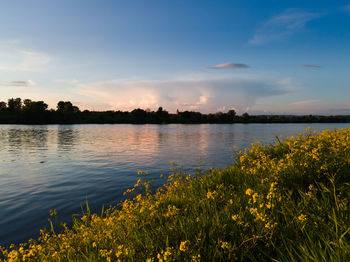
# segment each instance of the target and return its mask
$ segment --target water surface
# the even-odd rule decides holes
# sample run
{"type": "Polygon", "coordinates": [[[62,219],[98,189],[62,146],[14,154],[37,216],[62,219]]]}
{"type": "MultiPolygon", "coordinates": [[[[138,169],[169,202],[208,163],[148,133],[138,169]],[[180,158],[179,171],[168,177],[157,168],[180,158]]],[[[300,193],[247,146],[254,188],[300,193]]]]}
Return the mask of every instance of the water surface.
{"type": "Polygon", "coordinates": [[[226,167],[233,163],[231,147],[235,145],[243,148],[258,140],[264,143],[273,142],[276,135],[290,136],[305,130],[309,125],[315,130],[337,127],[348,127],[350,124],[277,124],[187,125],[56,125],[38,126],[0,125],[0,245],[25,241],[29,238],[38,236],[39,229],[48,226],[49,209],[57,209],[60,220],[70,221],[73,213],[80,213],[80,207],[87,199],[94,212],[100,212],[102,205],[114,205],[123,198],[123,192],[134,185],[138,178],[137,170],[150,171],[149,179],[155,179],[156,185],[161,185],[164,180],[159,177],[162,173],[169,174],[171,160],[189,172],[194,172],[201,159],[201,168],[226,167]]]}

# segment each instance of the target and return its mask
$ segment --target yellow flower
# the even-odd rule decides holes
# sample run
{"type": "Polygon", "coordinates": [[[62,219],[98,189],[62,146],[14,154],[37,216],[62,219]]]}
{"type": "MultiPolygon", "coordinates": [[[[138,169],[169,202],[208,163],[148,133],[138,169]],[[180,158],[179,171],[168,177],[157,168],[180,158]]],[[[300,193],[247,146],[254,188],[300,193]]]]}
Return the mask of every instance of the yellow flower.
{"type": "Polygon", "coordinates": [[[252,196],[253,200],[253,203],[256,203],[258,197],[258,193],[254,193],[252,196]]]}
{"type": "Polygon", "coordinates": [[[186,252],[188,247],[187,244],[190,242],[186,240],[187,241],[182,241],[180,244],[179,250],[183,252],[186,252]]]}
{"type": "Polygon", "coordinates": [[[298,217],[298,221],[299,220],[302,222],[306,221],[307,217],[306,215],[302,214],[298,217]]]}
{"type": "Polygon", "coordinates": [[[195,262],[200,262],[200,254],[196,255],[198,256],[193,255],[195,256],[192,256],[192,261],[195,262]]]}
{"type": "Polygon", "coordinates": [[[229,248],[229,243],[228,242],[220,241],[221,242],[220,245],[222,249],[226,249],[229,248]]]}
{"type": "Polygon", "coordinates": [[[236,221],[239,217],[239,215],[237,213],[236,215],[232,215],[232,220],[236,221]]]}
{"type": "Polygon", "coordinates": [[[116,252],[116,255],[118,259],[122,253],[122,251],[120,250],[116,252]]]}
{"type": "Polygon", "coordinates": [[[251,195],[252,195],[254,191],[252,189],[248,188],[245,193],[245,194],[250,196],[251,195]]]}
{"type": "Polygon", "coordinates": [[[210,199],[214,199],[215,197],[216,191],[210,192],[209,190],[207,193],[207,198],[210,199]]]}

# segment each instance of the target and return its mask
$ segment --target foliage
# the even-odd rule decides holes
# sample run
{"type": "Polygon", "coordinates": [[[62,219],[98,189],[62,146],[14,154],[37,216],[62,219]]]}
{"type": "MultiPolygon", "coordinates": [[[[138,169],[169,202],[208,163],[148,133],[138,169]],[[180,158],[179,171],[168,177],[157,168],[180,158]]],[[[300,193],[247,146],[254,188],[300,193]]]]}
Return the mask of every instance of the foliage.
{"type": "Polygon", "coordinates": [[[236,164],[225,169],[213,169],[204,173],[200,171],[194,176],[184,173],[181,169],[173,167],[174,174],[169,177],[166,184],[154,192],[150,188],[150,182],[139,179],[134,187],[126,192],[129,197],[118,206],[110,208],[100,215],[91,213],[87,204],[85,213],[74,219],[74,225],[70,228],[63,224],[60,232],[42,230],[40,240],[31,240],[27,243],[2,249],[3,258],[9,261],[78,261],[82,260],[97,261],[350,261],[350,129],[313,132],[309,130],[297,136],[284,139],[277,138],[276,144],[265,146],[258,143],[254,144],[243,152],[236,152],[236,164]]]}
{"type": "Polygon", "coordinates": [[[274,115],[258,115],[254,116],[244,112],[241,116],[236,115],[235,110],[231,109],[227,112],[218,112],[214,114],[203,114],[199,112],[187,111],[181,112],[177,110],[176,114],[171,114],[160,106],[157,111],[146,110],[139,108],[135,109],[130,112],[124,111],[94,111],[84,110],[82,113],[79,108],[75,106],[69,101],[59,101],[57,105],[56,109],[47,110],[47,105],[42,101],[33,101],[26,99],[22,102],[21,98],[12,98],[5,102],[0,102],[0,124],[93,124],[107,124],[124,123],[143,124],[147,123],[151,124],[176,123],[192,124],[209,123],[323,123],[330,122],[334,123],[345,122],[350,122],[350,116],[296,116],[274,115]]]}

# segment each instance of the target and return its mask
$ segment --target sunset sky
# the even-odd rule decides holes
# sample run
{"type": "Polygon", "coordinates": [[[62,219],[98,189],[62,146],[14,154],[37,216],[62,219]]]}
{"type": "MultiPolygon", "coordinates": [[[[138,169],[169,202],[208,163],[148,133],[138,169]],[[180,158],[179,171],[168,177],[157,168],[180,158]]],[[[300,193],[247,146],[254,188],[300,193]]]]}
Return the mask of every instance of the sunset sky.
{"type": "Polygon", "coordinates": [[[36,0],[0,0],[0,102],[12,97],[29,98],[33,100],[44,100],[53,109],[59,100],[71,101],[81,109],[100,110],[131,110],[138,107],[153,110],[161,106],[171,112],[189,110],[208,112],[226,111],[233,108],[240,114],[246,111],[251,114],[350,114],[350,1],[310,1],[254,0],[248,1],[178,0],[174,1],[158,0],[121,1],[103,0],[62,0],[58,1],[36,0]]]}

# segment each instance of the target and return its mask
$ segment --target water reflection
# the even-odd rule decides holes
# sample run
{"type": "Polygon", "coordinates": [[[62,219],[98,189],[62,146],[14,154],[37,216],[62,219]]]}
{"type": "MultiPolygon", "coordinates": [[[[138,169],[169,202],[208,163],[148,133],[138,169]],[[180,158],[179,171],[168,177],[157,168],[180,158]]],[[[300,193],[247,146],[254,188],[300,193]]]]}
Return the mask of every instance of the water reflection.
{"type": "Polygon", "coordinates": [[[64,126],[58,126],[57,131],[57,147],[59,151],[68,151],[72,150],[75,145],[77,140],[78,140],[79,130],[75,128],[73,127],[75,126],[66,126],[62,125],[64,126]]]}
{"type": "Polygon", "coordinates": [[[6,130],[2,130],[0,138],[1,140],[2,147],[7,148],[9,153],[18,158],[24,153],[29,154],[36,154],[43,150],[47,150],[48,131],[47,127],[43,126],[39,128],[35,127],[25,127],[17,126],[14,128],[10,128],[6,130]]]}

